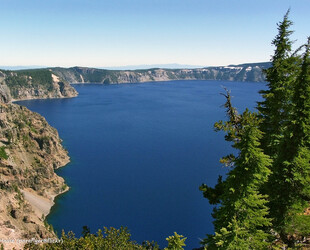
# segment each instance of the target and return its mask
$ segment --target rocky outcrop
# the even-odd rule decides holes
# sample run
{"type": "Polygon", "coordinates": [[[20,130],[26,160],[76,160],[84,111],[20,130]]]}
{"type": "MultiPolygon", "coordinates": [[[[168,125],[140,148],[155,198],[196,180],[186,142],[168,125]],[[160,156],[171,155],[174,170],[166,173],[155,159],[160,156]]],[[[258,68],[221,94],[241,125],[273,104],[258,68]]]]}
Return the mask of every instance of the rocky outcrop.
{"type": "Polygon", "coordinates": [[[270,63],[252,63],[254,64],[231,65],[223,67],[211,67],[195,69],[157,69],[135,70],[109,70],[90,68],[83,67],[63,68],[51,68],[50,70],[67,81],[73,83],[102,83],[106,84],[123,83],[131,83],[142,82],[159,81],[182,80],[225,80],[230,81],[253,82],[264,82],[265,78],[263,70],[270,67],[270,63]]]}
{"type": "Polygon", "coordinates": [[[49,125],[43,117],[21,106],[9,103],[14,100],[52,98],[65,98],[77,96],[77,92],[70,84],[48,70],[29,70],[27,71],[0,71],[0,239],[7,240],[4,244],[5,249],[20,248],[25,244],[15,241],[19,239],[23,240],[34,238],[39,239],[57,237],[45,221],[45,217],[49,212],[55,196],[69,189],[62,178],[56,175],[54,170],[69,163],[68,153],[62,146],[57,131],[49,125]]]}
{"type": "Polygon", "coordinates": [[[0,103],[7,103],[11,101],[12,99],[10,92],[10,89],[4,84],[5,85],[0,85],[0,103]]]}
{"type": "MultiPolygon", "coordinates": [[[[69,163],[69,158],[66,150],[62,147],[60,139],[56,130],[49,125],[43,117],[36,113],[32,112],[26,108],[15,104],[6,104],[2,103],[0,106],[0,239],[17,239],[46,238],[55,237],[54,233],[46,224],[44,218],[53,204],[54,197],[68,189],[64,182],[63,178],[56,175],[54,170],[69,163]]],[[[11,249],[15,246],[17,250],[24,245],[16,242],[10,243],[4,243],[5,249],[11,249]]]]}
{"type": "Polygon", "coordinates": [[[43,69],[45,70],[40,69],[38,70],[16,71],[0,71],[0,101],[5,103],[11,100],[39,99],[54,98],[65,98],[74,97],[78,94],[76,90],[66,81],[61,79],[49,70],[43,69]]]}

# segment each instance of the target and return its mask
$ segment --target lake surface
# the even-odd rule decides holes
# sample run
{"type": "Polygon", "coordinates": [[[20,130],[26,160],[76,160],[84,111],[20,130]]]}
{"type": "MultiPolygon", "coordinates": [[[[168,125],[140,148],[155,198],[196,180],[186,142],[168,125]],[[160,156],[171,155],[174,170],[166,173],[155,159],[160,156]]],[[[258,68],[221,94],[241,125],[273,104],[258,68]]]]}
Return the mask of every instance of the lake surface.
{"type": "Polygon", "coordinates": [[[266,86],[261,83],[250,83],[207,81],[172,81],[137,84],[103,85],[90,84],[74,86],[80,94],[77,98],[67,99],[39,100],[23,101],[19,103],[44,116],[51,125],[57,128],[65,146],[69,152],[72,162],[56,172],[65,178],[70,187],[70,191],[58,197],[51,213],[48,217],[48,221],[59,234],[62,229],[80,234],[84,225],[89,226],[92,233],[105,226],[118,228],[122,226],[128,226],[134,240],[140,243],[144,240],[155,240],[162,247],[167,246],[165,238],[175,232],[186,236],[187,250],[199,246],[199,241],[204,238],[205,234],[213,232],[211,212],[212,208],[199,190],[199,186],[203,183],[214,185],[219,174],[224,174],[225,170],[219,162],[219,158],[233,151],[225,140],[222,133],[213,132],[213,124],[220,119],[225,119],[225,110],[221,106],[226,99],[218,93],[224,92],[222,85],[231,90],[234,105],[242,111],[247,107],[252,109],[260,98],[258,91],[266,86]]]}

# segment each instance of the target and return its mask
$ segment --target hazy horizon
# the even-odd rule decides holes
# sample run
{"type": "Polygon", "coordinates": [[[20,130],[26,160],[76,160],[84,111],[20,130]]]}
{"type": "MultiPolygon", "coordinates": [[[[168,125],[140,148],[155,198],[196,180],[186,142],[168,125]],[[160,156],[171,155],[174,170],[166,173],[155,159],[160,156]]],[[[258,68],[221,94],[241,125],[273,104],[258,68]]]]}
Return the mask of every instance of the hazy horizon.
{"type": "MultiPolygon", "coordinates": [[[[135,65],[130,65],[112,66],[100,67],[102,66],[94,67],[91,68],[95,68],[101,69],[118,70],[126,70],[145,69],[157,67],[168,68],[180,68],[178,67],[187,68],[198,68],[207,67],[209,66],[195,65],[189,65],[173,63],[171,64],[155,64],[135,65]]],[[[37,65],[19,65],[15,66],[9,65],[0,65],[0,69],[9,70],[17,70],[28,69],[49,68],[56,67],[60,67],[62,66],[57,66],[37,65]]],[[[64,67],[64,68],[79,67],[86,67],[88,66],[71,65],[73,66],[64,67]]]]}
{"type": "MultiPolygon", "coordinates": [[[[171,64],[156,64],[134,65],[113,66],[101,67],[90,67],[86,66],[74,65],[66,67],[62,67],[64,68],[81,67],[102,69],[113,70],[130,70],[149,69],[154,68],[173,69],[182,69],[186,68],[190,69],[201,68],[213,67],[224,66],[222,67],[233,65],[239,65],[231,63],[226,65],[205,65],[207,66],[199,65],[193,65],[183,64],[173,63],[171,64]]],[[[7,70],[19,70],[47,68],[61,67],[62,66],[57,66],[35,65],[19,65],[15,66],[9,65],[0,65],[0,69],[7,70]]],[[[264,62],[244,62],[240,64],[262,63],[266,63],[264,62]]]]}

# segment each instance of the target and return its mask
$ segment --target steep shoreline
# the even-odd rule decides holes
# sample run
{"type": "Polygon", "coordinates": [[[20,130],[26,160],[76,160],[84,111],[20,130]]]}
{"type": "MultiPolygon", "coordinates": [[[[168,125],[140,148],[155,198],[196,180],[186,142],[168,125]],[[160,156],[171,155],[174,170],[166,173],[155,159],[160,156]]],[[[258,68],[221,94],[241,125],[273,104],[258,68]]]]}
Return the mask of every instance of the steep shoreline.
{"type": "Polygon", "coordinates": [[[15,71],[8,71],[0,70],[0,102],[7,103],[11,101],[35,99],[65,98],[74,97],[78,95],[77,91],[66,81],[62,79],[49,70],[45,69],[39,70],[15,71]]]}
{"type": "MultiPolygon", "coordinates": [[[[42,116],[16,104],[1,104],[0,123],[0,146],[1,150],[0,163],[0,228],[0,239],[7,239],[52,238],[56,237],[53,231],[45,225],[45,217],[49,212],[53,204],[56,196],[68,190],[63,178],[58,176],[55,172],[55,169],[65,166],[70,160],[68,153],[62,146],[57,130],[51,127],[42,116]]],[[[5,248],[11,249],[13,243],[8,244],[4,244],[5,248]]],[[[23,245],[15,244],[14,246],[19,248],[23,245]]]]}
{"type": "Polygon", "coordinates": [[[55,169],[65,166],[70,162],[68,152],[63,148],[61,140],[56,129],[51,127],[44,118],[40,115],[12,102],[22,100],[56,98],[69,98],[77,96],[77,91],[70,85],[48,70],[38,72],[22,72],[0,71],[0,238],[5,249],[22,249],[25,243],[16,240],[56,238],[55,234],[50,226],[46,224],[45,219],[54,204],[55,197],[69,190],[63,178],[55,174],[55,169]]]}

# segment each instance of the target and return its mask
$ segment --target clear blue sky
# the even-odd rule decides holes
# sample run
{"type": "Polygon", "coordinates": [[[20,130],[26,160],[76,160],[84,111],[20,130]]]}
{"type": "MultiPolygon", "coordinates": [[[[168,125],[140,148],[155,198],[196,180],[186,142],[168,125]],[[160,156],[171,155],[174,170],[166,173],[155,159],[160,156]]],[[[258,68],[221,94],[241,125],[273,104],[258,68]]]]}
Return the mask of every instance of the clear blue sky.
{"type": "Polygon", "coordinates": [[[154,0],[0,0],[0,21],[1,25],[0,48],[0,65],[7,65],[86,66],[98,67],[145,64],[159,64],[174,63],[200,65],[222,65],[252,62],[268,61],[273,51],[271,41],[277,33],[276,23],[280,21],[288,8],[290,7],[295,32],[292,38],[297,39],[296,46],[305,42],[310,33],[310,0],[154,0]]]}

